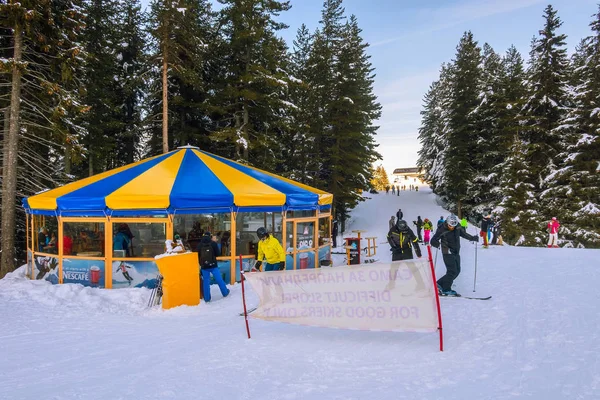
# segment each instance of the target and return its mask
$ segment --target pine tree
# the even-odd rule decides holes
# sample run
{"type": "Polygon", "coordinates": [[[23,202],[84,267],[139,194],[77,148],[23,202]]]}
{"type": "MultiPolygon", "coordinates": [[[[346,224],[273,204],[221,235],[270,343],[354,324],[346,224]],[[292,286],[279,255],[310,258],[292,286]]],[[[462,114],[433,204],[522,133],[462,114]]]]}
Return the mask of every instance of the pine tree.
{"type": "Polygon", "coordinates": [[[477,146],[476,120],[473,112],[479,103],[481,68],[481,51],[471,32],[466,32],[461,39],[457,48],[456,58],[453,63],[451,80],[450,78],[451,92],[448,108],[448,130],[446,136],[449,149],[445,155],[444,163],[445,177],[443,189],[444,193],[451,201],[451,208],[455,208],[458,215],[462,216],[462,203],[467,201],[472,189],[472,182],[475,175],[475,171],[472,159],[479,156],[477,146]]]}
{"type": "Polygon", "coordinates": [[[115,168],[123,165],[132,163],[141,158],[140,144],[142,137],[142,100],[145,93],[145,83],[142,75],[148,70],[146,51],[147,45],[145,32],[142,30],[147,22],[147,16],[142,12],[139,0],[121,0],[122,4],[119,16],[118,36],[120,40],[117,53],[118,69],[117,75],[119,84],[117,90],[120,101],[119,108],[120,131],[115,140],[115,148],[107,162],[107,169],[115,168]]]}
{"type": "Polygon", "coordinates": [[[289,100],[292,106],[289,115],[287,133],[284,137],[283,147],[285,163],[286,175],[303,183],[315,186],[321,186],[315,181],[319,171],[319,157],[315,157],[315,136],[313,126],[316,120],[320,118],[320,114],[312,114],[315,100],[312,83],[315,71],[310,68],[310,58],[313,42],[313,36],[304,24],[302,24],[293,43],[293,51],[291,55],[290,75],[289,100]]]}
{"type": "Polygon", "coordinates": [[[225,69],[218,91],[216,102],[220,108],[219,126],[214,138],[227,143],[234,149],[232,156],[241,161],[255,163],[267,168],[273,169],[277,163],[280,152],[278,140],[279,131],[285,123],[286,109],[283,113],[279,110],[288,108],[286,96],[289,84],[289,72],[285,70],[287,62],[287,50],[284,42],[276,37],[276,33],[287,26],[274,20],[278,15],[290,8],[289,1],[229,0],[219,0],[224,6],[220,12],[219,19],[225,40],[223,44],[225,69]]]}
{"type": "Polygon", "coordinates": [[[119,107],[121,100],[117,92],[118,85],[117,74],[119,70],[116,47],[120,45],[117,29],[120,22],[116,17],[120,6],[117,0],[88,0],[85,5],[86,21],[84,32],[84,47],[87,54],[83,83],[86,91],[85,101],[90,107],[89,112],[82,116],[85,133],[82,142],[86,148],[87,165],[82,165],[85,169],[75,169],[76,174],[80,177],[91,176],[107,168],[107,155],[116,149],[115,142],[120,130],[119,107]]]}
{"type": "Polygon", "coordinates": [[[215,36],[213,14],[208,0],[154,0],[151,4],[149,20],[151,39],[150,62],[159,68],[160,74],[154,68],[149,81],[150,93],[147,100],[148,120],[146,128],[149,137],[147,154],[151,155],[167,151],[171,148],[187,144],[198,144],[206,134],[205,125],[208,121],[206,117],[209,105],[205,103],[209,89],[205,85],[206,71],[206,54],[215,36]]]}
{"type": "Polygon", "coordinates": [[[324,143],[328,150],[325,157],[329,162],[331,175],[328,180],[327,188],[334,196],[336,211],[344,221],[348,212],[363,200],[355,189],[368,189],[371,176],[370,166],[381,157],[376,150],[377,145],[374,139],[378,127],[372,124],[381,116],[381,107],[373,92],[374,70],[370,62],[370,56],[365,53],[369,45],[363,42],[356,17],[352,15],[343,32],[343,46],[341,46],[334,70],[338,78],[329,107],[329,122],[331,126],[330,135],[324,143]]]}
{"type": "Polygon", "coordinates": [[[600,192],[600,178],[598,174],[600,166],[600,16],[600,10],[594,15],[594,19],[590,24],[593,35],[582,41],[573,57],[574,72],[572,76],[575,96],[573,108],[562,125],[568,127],[574,136],[573,142],[569,144],[563,157],[564,171],[559,177],[569,182],[568,200],[561,211],[568,213],[566,218],[562,216],[562,226],[567,227],[561,233],[576,246],[593,247],[600,247],[600,202],[597,197],[600,192]]]}
{"type": "Polygon", "coordinates": [[[381,164],[372,170],[372,178],[370,182],[373,188],[378,191],[384,191],[386,187],[390,186],[389,180],[386,172],[383,166],[381,164]]]}
{"type": "Polygon", "coordinates": [[[75,73],[81,61],[82,49],[78,41],[83,19],[80,4],[75,0],[48,1],[43,0],[0,3],[0,24],[10,29],[12,37],[12,51],[9,58],[0,59],[0,71],[11,76],[10,114],[5,124],[3,152],[2,191],[2,257],[0,271],[0,278],[13,269],[15,258],[15,229],[18,225],[22,235],[25,224],[21,208],[16,205],[16,199],[45,187],[54,186],[67,169],[68,163],[59,144],[66,143],[76,144],[79,127],[75,123],[76,116],[86,108],[78,98],[78,84],[75,73]],[[15,225],[15,215],[19,208],[20,224],[15,225]],[[48,165],[52,165],[49,171],[45,171],[48,165]]]}
{"type": "MultiPolygon", "coordinates": [[[[315,34],[313,49],[309,62],[313,73],[312,83],[315,93],[315,105],[313,111],[322,118],[313,125],[313,130],[315,137],[315,149],[320,161],[318,180],[327,190],[332,190],[333,180],[332,176],[334,167],[331,150],[336,139],[333,130],[333,99],[337,98],[336,85],[341,77],[335,74],[340,53],[340,47],[343,41],[344,24],[346,23],[345,11],[342,0],[324,0],[320,20],[321,27],[315,34]]],[[[338,217],[342,222],[342,230],[344,226],[344,218],[338,217]]]]}
{"type": "Polygon", "coordinates": [[[481,73],[481,92],[479,96],[480,102],[473,114],[476,121],[476,129],[479,137],[476,143],[476,150],[473,156],[473,166],[475,170],[474,185],[471,189],[468,203],[470,208],[474,208],[475,213],[480,215],[485,214],[487,210],[493,209],[499,200],[501,192],[499,185],[501,173],[501,164],[505,159],[509,150],[510,140],[507,136],[503,125],[505,118],[507,101],[505,97],[505,72],[501,57],[486,43],[483,47],[483,53],[481,73]]]}
{"type": "Polygon", "coordinates": [[[417,166],[424,171],[424,180],[429,183],[432,189],[443,197],[444,168],[443,170],[446,151],[448,148],[446,139],[447,119],[447,113],[450,91],[451,66],[443,64],[441,68],[439,80],[434,82],[425,96],[424,101],[424,108],[421,112],[422,118],[421,126],[419,129],[419,137],[422,147],[419,151],[419,157],[417,166]]]}
{"type": "Polygon", "coordinates": [[[549,4],[544,11],[545,26],[540,32],[540,37],[534,39],[532,44],[530,64],[528,74],[528,99],[523,109],[523,114],[526,119],[526,128],[524,132],[524,138],[527,144],[525,151],[530,170],[530,176],[526,181],[534,186],[536,195],[543,209],[543,215],[540,215],[540,227],[544,226],[549,214],[553,215],[558,212],[556,197],[559,194],[551,190],[556,171],[561,167],[558,155],[565,150],[559,128],[568,105],[567,86],[569,66],[566,54],[565,41],[566,35],[556,33],[562,23],[553,7],[549,4]]]}
{"type": "Polygon", "coordinates": [[[539,204],[536,198],[535,188],[533,184],[527,182],[528,174],[528,165],[524,157],[524,142],[515,136],[510,154],[504,166],[502,183],[505,193],[499,207],[502,211],[501,218],[502,236],[506,242],[513,245],[536,246],[542,245],[543,241],[539,234],[540,229],[539,204]]]}

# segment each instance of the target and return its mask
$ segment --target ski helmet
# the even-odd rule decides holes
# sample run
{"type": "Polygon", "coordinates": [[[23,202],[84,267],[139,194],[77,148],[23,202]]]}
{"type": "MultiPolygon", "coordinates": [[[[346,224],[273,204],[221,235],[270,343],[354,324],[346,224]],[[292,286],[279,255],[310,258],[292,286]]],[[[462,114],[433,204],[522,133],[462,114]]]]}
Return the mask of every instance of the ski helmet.
{"type": "Polygon", "coordinates": [[[408,230],[408,226],[405,220],[400,219],[400,220],[397,221],[397,227],[400,231],[404,231],[408,230]]]}
{"type": "Polygon", "coordinates": [[[262,239],[266,237],[268,233],[264,227],[259,227],[256,232],[259,239],[262,239]]]}
{"type": "Polygon", "coordinates": [[[459,223],[459,221],[457,216],[453,214],[452,214],[447,217],[446,222],[449,225],[447,226],[456,227],[459,223]]]}

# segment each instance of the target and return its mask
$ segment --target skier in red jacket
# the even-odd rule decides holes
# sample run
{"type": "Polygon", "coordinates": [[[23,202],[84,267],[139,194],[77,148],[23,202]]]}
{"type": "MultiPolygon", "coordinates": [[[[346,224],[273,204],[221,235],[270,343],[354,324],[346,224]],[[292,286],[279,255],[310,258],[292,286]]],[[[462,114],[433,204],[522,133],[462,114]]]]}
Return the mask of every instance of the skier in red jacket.
{"type": "Polygon", "coordinates": [[[548,248],[552,248],[552,247],[556,248],[560,247],[557,244],[558,236],[557,236],[560,226],[560,225],[556,217],[552,217],[552,220],[547,224],[549,236],[548,247],[548,248]]]}

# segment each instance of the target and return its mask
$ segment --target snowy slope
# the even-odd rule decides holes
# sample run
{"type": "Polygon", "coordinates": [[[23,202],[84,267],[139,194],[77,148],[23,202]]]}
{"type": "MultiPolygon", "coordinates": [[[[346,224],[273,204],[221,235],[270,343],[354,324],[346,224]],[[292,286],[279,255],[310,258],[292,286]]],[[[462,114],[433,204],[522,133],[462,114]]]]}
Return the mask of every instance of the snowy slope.
{"type": "MultiPolygon", "coordinates": [[[[599,250],[502,247],[478,251],[477,295],[493,294],[491,301],[477,301],[455,298],[442,298],[446,351],[438,352],[437,334],[360,332],[298,326],[251,320],[252,340],[247,340],[242,316],[239,285],[232,287],[232,295],[225,299],[213,288],[214,303],[165,311],[145,309],[149,289],[100,290],[74,285],[53,286],[47,282],[25,280],[22,269],[0,280],[0,356],[1,362],[0,399],[421,399],[600,399],[599,326],[599,250]]],[[[420,215],[436,221],[443,212],[428,189],[417,192],[401,192],[401,196],[376,195],[356,208],[349,229],[365,229],[384,243],[389,217],[400,207],[410,222],[420,215]]],[[[461,276],[456,280],[456,291],[472,295],[475,246],[463,240],[461,276]]],[[[390,258],[388,245],[380,245],[378,256],[382,261],[390,258]]],[[[256,302],[256,296],[249,295],[250,306],[256,302]]],[[[437,274],[444,270],[440,257],[437,274]]]]}

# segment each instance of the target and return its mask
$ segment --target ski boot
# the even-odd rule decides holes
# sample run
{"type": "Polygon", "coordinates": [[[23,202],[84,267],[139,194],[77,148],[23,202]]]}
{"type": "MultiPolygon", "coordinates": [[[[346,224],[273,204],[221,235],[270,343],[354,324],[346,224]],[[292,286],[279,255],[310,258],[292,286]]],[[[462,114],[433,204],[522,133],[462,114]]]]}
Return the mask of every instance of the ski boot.
{"type": "Polygon", "coordinates": [[[456,291],[452,290],[447,290],[449,291],[443,291],[441,295],[443,296],[450,297],[460,297],[460,296],[456,291]]]}

